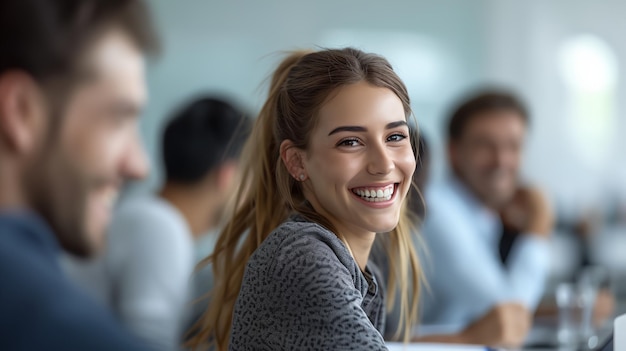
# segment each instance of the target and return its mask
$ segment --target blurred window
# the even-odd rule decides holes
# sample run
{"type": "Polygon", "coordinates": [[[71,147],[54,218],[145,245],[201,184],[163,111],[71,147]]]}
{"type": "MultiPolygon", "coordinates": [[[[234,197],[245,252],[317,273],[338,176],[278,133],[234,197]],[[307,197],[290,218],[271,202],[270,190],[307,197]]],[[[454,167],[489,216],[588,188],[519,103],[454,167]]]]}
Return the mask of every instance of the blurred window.
{"type": "Polygon", "coordinates": [[[565,87],[566,97],[566,128],[569,128],[578,150],[572,150],[577,153],[590,165],[600,165],[610,160],[612,144],[616,135],[617,121],[616,110],[617,102],[616,97],[617,93],[619,64],[615,52],[607,42],[598,36],[587,34],[582,34],[567,39],[560,45],[558,55],[558,64],[565,87]]]}

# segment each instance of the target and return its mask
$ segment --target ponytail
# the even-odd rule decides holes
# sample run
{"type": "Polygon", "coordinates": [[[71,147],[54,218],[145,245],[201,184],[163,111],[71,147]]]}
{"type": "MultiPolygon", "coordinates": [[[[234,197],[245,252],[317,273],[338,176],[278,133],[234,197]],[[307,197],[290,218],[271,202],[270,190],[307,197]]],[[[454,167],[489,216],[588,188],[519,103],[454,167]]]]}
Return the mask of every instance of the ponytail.
{"type": "Polygon", "coordinates": [[[234,306],[240,289],[246,265],[250,256],[270,233],[274,229],[288,217],[289,207],[278,188],[276,179],[281,176],[284,167],[279,160],[279,145],[275,136],[278,102],[290,69],[308,52],[300,51],[291,54],[282,61],[273,75],[268,98],[261,110],[251,134],[242,151],[241,162],[243,166],[242,174],[231,213],[235,212],[220,234],[213,253],[198,265],[212,264],[215,286],[207,297],[210,302],[208,309],[190,331],[193,336],[185,346],[195,349],[207,346],[214,346],[218,350],[227,350],[234,306]]]}

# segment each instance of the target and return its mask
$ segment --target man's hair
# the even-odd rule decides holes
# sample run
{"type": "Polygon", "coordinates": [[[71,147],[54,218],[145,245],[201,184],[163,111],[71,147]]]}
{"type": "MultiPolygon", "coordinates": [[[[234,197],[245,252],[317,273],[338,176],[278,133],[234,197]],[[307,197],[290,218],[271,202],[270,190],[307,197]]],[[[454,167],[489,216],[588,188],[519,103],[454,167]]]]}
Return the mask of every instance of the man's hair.
{"type": "Polygon", "coordinates": [[[104,30],[113,27],[120,28],[143,53],[155,53],[158,49],[158,42],[150,18],[146,4],[140,0],[0,0],[0,74],[13,69],[24,71],[41,83],[53,78],[62,78],[69,77],[77,67],[82,53],[93,39],[104,30]]]}
{"type": "Polygon", "coordinates": [[[251,120],[231,104],[221,99],[209,97],[204,97],[195,100],[174,115],[165,129],[163,139],[163,158],[166,182],[193,183],[201,180],[210,172],[216,169],[224,162],[238,158],[247,137],[251,129],[251,120]]]}
{"type": "Polygon", "coordinates": [[[470,121],[482,114],[490,112],[503,110],[517,112],[525,123],[529,123],[529,117],[527,109],[521,100],[513,94],[504,90],[494,89],[481,91],[461,100],[452,111],[450,115],[448,127],[448,140],[458,140],[463,134],[470,121]]]}

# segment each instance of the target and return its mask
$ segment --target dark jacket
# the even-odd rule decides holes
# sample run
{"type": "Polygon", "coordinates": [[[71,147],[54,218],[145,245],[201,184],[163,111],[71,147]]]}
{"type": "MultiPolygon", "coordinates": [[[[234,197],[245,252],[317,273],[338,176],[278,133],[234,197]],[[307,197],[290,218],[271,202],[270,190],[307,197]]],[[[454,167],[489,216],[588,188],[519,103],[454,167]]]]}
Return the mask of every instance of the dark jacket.
{"type": "Polygon", "coordinates": [[[60,247],[54,235],[43,221],[34,214],[25,212],[0,212],[0,350],[26,350],[31,351],[40,350],[89,351],[107,350],[142,350],[146,349],[117,323],[111,313],[91,299],[65,277],[59,263],[60,247]]]}

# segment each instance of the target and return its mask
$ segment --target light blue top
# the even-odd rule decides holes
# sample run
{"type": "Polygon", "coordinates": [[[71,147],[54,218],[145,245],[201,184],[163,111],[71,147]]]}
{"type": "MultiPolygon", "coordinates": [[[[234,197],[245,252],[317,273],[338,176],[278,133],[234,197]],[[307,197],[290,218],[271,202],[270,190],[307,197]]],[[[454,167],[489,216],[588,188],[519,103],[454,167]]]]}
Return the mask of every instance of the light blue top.
{"type": "Polygon", "coordinates": [[[451,176],[441,183],[433,184],[426,192],[427,214],[422,230],[427,254],[422,256],[424,271],[429,287],[423,289],[421,305],[422,316],[421,325],[447,325],[450,332],[461,330],[471,322],[486,313],[496,304],[509,301],[520,302],[533,311],[541,299],[549,270],[549,245],[547,240],[524,232],[517,238],[504,267],[499,256],[499,242],[502,231],[502,225],[498,215],[479,202],[462,183],[451,176]]]}

